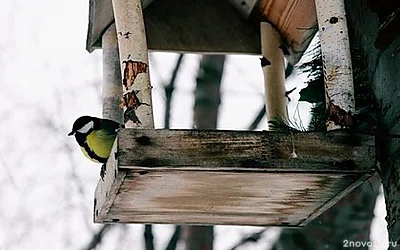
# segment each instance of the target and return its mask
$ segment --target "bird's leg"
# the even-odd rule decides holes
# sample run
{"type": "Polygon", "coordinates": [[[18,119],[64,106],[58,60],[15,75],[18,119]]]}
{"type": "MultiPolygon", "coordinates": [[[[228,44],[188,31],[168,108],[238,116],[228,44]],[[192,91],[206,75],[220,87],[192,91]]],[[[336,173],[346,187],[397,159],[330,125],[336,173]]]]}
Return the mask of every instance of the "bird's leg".
{"type": "Polygon", "coordinates": [[[106,163],[104,163],[101,168],[100,176],[102,180],[103,182],[104,180],[104,178],[106,174],[106,163]]]}

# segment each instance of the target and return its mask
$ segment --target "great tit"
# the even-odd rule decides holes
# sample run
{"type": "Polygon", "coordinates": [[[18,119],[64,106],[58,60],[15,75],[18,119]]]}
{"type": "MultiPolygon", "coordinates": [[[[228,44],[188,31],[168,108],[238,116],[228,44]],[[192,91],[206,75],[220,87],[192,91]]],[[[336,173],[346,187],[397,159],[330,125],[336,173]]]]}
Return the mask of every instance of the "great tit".
{"type": "Polygon", "coordinates": [[[80,146],[83,153],[86,157],[95,162],[104,164],[102,169],[101,176],[103,180],[105,172],[105,163],[106,163],[112,148],[116,136],[119,129],[124,127],[124,125],[114,121],[106,119],[101,119],[96,117],[86,116],[82,116],[77,119],[74,123],[71,131],[68,136],[74,135],[76,140],[80,146]]]}

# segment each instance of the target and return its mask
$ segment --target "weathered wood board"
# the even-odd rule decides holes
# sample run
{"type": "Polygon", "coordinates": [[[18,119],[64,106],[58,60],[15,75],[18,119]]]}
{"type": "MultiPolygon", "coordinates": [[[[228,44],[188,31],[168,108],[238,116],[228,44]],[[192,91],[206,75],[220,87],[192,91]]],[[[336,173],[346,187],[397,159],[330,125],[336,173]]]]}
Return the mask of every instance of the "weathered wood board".
{"type": "MultiPolygon", "coordinates": [[[[144,16],[149,50],[166,51],[212,53],[232,53],[261,54],[259,26],[259,22],[267,19],[279,30],[285,39],[291,53],[287,57],[293,64],[297,62],[309,44],[317,30],[314,0],[259,0],[249,17],[237,10],[249,11],[248,6],[241,6],[245,1],[227,1],[201,0],[197,1],[175,0],[143,0],[144,16]],[[241,5],[235,7],[235,3],[241,5]]],[[[101,47],[101,37],[114,20],[111,0],[90,0],[88,33],[87,38],[87,50],[91,52],[95,49],[101,47]]]]}
{"type": "MultiPolygon", "coordinates": [[[[227,52],[235,52],[252,51],[252,55],[260,51],[260,44],[257,25],[255,28],[243,18],[239,12],[226,1],[203,0],[199,1],[173,0],[167,0],[147,1],[142,1],[144,9],[144,16],[148,45],[149,50],[192,52],[214,52],[218,53],[227,52]]],[[[87,50],[92,51],[97,48],[101,48],[101,37],[109,25],[114,22],[113,9],[112,11],[111,0],[91,0],[90,8],[87,44],[87,50]]]]}
{"type": "Polygon", "coordinates": [[[317,133],[297,133],[289,134],[270,132],[216,131],[176,130],[147,130],[121,129],[108,162],[105,181],[100,181],[96,190],[94,217],[95,222],[106,223],[153,223],[198,224],[268,225],[281,226],[302,226],[326,210],[372,174],[375,163],[374,140],[372,136],[350,134],[343,132],[317,133]]]}

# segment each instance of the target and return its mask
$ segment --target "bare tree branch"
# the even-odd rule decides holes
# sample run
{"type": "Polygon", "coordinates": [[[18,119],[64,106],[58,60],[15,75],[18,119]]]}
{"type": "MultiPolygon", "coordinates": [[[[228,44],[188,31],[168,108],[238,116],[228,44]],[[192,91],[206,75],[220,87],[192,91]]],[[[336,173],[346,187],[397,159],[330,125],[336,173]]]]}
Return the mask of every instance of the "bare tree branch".
{"type": "Polygon", "coordinates": [[[175,228],[175,230],[165,250],[175,250],[181,234],[181,227],[180,225],[176,225],[175,228]]]}
{"type": "Polygon", "coordinates": [[[255,130],[261,121],[264,117],[266,113],[266,108],[264,104],[262,108],[263,109],[261,109],[256,117],[252,123],[249,127],[249,130],[255,130]]]}
{"type": "Polygon", "coordinates": [[[261,230],[245,237],[241,239],[238,243],[231,248],[231,250],[235,250],[239,247],[244,245],[248,243],[257,243],[262,237],[265,231],[267,231],[267,228],[265,228],[261,230]]]}
{"type": "Polygon", "coordinates": [[[2,153],[0,153],[0,166],[6,170],[4,171],[9,180],[11,184],[14,188],[17,188],[17,186],[12,173],[9,166],[4,159],[5,159],[2,153]]]}
{"type": "Polygon", "coordinates": [[[145,227],[144,235],[145,241],[145,249],[148,250],[154,250],[154,244],[153,240],[154,238],[152,230],[152,225],[148,224],[146,224],[145,227]]]}
{"type": "Polygon", "coordinates": [[[106,233],[114,226],[111,224],[104,224],[100,229],[98,232],[93,235],[92,239],[86,247],[82,248],[82,250],[92,250],[96,248],[101,242],[106,233]]]}
{"type": "Polygon", "coordinates": [[[174,90],[175,86],[176,78],[183,60],[184,54],[180,54],[177,60],[174,70],[173,70],[169,84],[165,85],[164,89],[165,89],[166,100],[165,105],[165,113],[164,124],[164,128],[169,128],[170,126],[170,114],[171,108],[172,94],[174,90]]]}

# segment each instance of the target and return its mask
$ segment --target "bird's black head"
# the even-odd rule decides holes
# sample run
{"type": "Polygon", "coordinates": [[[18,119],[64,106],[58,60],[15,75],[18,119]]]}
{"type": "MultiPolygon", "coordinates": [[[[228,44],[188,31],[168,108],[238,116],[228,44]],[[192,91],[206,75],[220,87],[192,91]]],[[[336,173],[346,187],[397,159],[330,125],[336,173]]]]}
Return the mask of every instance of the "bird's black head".
{"type": "Polygon", "coordinates": [[[88,134],[96,127],[98,122],[98,118],[93,117],[89,116],[84,116],[80,117],[75,121],[73,125],[72,130],[68,135],[69,136],[79,134],[88,134]]]}

